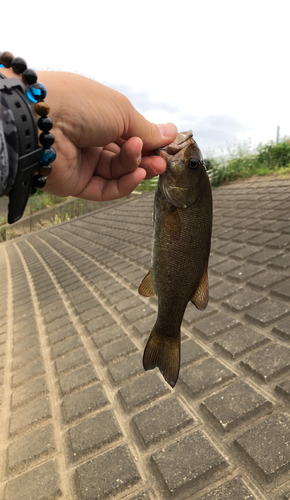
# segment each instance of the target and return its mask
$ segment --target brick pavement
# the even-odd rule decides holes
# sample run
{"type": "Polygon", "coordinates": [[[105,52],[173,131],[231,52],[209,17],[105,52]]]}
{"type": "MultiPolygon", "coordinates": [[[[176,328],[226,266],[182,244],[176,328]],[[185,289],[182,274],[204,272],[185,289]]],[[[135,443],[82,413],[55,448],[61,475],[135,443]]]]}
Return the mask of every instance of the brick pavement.
{"type": "Polygon", "coordinates": [[[156,298],[147,299],[138,295],[137,287],[150,265],[153,193],[1,245],[0,252],[0,413],[0,498],[4,500],[47,500],[58,498],[69,500],[117,499],[140,500],[166,499],[183,500],[288,500],[290,494],[290,181],[272,181],[226,186],[214,190],[214,224],[210,271],[210,304],[204,312],[197,311],[190,303],[185,314],[182,333],[182,366],[179,380],[173,391],[156,370],[144,373],[141,362],[144,345],[154,322],[157,306],[156,298]]]}

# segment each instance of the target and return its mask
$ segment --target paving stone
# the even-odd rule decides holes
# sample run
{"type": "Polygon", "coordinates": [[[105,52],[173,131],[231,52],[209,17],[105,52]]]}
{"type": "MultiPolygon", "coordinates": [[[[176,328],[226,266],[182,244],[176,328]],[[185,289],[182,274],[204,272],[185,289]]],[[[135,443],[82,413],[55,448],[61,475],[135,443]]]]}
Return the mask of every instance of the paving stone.
{"type": "Polygon", "coordinates": [[[33,401],[31,401],[24,406],[19,407],[12,412],[10,422],[10,435],[16,434],[26,429],[31,426],[35,425],[41,421],[45,420],[52,417],[50,406],[49,398],[45,396],[33,401]]]}
{"type": "Polygon", "coordinates": [[[221,263],[226,261],[226,257],[223,257],[219,255],[217,255],[212,252],[211,251],[209,262],[209,266],[210,270],[221,263]]]}
{"type": "Polygon", "coordinates": [[[36,379],[34,379],[20,386],[13,390],[12,397],[12,407],[16,407],[20,405],[28,402],[44,394],[48,393],[48,388],[45,376],[43,376],[36,379]]]}
{"type": "Polygon", "coordinates": [[[165,437],[173,435],[182,429],[194,423],[192,416],[188,412],[181,404],[177,398],[169,398],[171,399],[164,400],[147,409],[133,417],[132,421],[136,428],[139,434],[143,444],[147,447],[151,444],[159,441],[165,437]]]}
{"type": "MultiPolygon", "coordinates": [[[[213,314],[217,312],[218,311],[214,307],[209,304],[207,306],[205,310],[199,310],[190,303],[189,303],[187,308],[186,309],[183,320],[187,326],[188,327],[192,326],[193,325],[200,320],[204,319],[213,314]]],[[[152,329],[152,325],[151,324],[151,329],[147,331],[147,332],[151,330],[152,329]]],[[[152,322],[152,317],[151,320],[152,322]]]]}
{"type": "Polygon", "coordinates": [[[34,328],[36,332],[37,331],[37,327],[35,317],[33,316],[31,316],[15,323],[14,324],[13,328],[14,334],[20,333],[20,334],[24,332],[25,334],[26,330],[28,330],[34,328]]]}
{"type": "Polygon", "coordinates": [[[281,412],[270,416],[252,428],[236,438],[234,442],[236,449],[243,455],[250,470],[257,475],[261,472],[263,478],[266,483],[271,483],[277,478],[289,470],[290,466],[290,417],[285,413],[281,412]]]}
{"type": "Polygon", "coordinates": [[[48,324],[56,320],[61,318],[66,315],[67,315],[67,310],[65,306],[63,304],[62,307],[58,307],[57,309],[53,309],[48,312],[49,313],[44,314],[44,320],[46,324],[48,324]]]}
{"type": "Polygon", "coordinates": [[[283,396],[287,401],[290,401],[290,379],[286,379],[278,384],[275,388],[275,391],[279,394],[283,396]]]}
{"type": "Polygon", "coordinates": [[[240,267],[230,272],[227,276],[231,279],[239,283],[240,283],[260,273],[264,269],[259,266],[249,263],[245,263],[240,267]]]}
{"type": "Polygon", "coordinates": [[[77,330],[73,324],[69,324],[60,329],[56,332],[51,333],[48,337],[51,344],[55,344],[62,341],[67,338],[77,334],[77,330]]]}
{"type": "Polygon", "coordinates": [[[98,409],[108,404],[108,400],[106,396],[103,391],[101,384],[96,384],[80,391],[64,397],[63,403],[62,408],[63,406],[64,417],[66,422],[69,422],[86,414],[93,411],[98,409]]]}
{"type": "Polygon", "coordinates": [[[150,500],[150,497],[147,492],[143,492],[138,494],[135,496],[134,494],[134,496],[129,498],[129,500],[150,500]]]}
{"type": "Polygon", "coordinates": [[[248,290],[241,291],[233,296],[223,300],[222,304],[229,308],[229,309],[235,313],[241,312],[248,308],[252,306],[260,303],[267,300],[265,296],[253,290],[247,289],[248,290]]]}
{"type": "Polygon", "coordinates": [[[38,330],[36,324],[32,324],[29,328],[23,328],[23,329],[18,331],[14,331],[13,339],[15,344],[29,337],[38,333],[38,330]]]}
{"type": "Polygon", "coordinates": [[[122,327],[117,324],[113,326],[96,333],[92,337],[92,339],[97,348],[99,348],[106,344],[113,341],[125,336],[126,334],[122,327]]]}
{"type": "Polygon", "coordinates": [[[52,425],[48,425],[16,439],[9,445],[7,454],[8,458],[7,468],[10,471],[18,470],[27,465],[34,460],[55,450],[54,434],[52,425]]]}
{"type": "Polygon", "coordinates": [[[127,446],[123,445],[111,450],[77,467],[76,471],[76,475],[82,500],[104,499],[111,495],[123,492],[139,482],[141,478],[135,464],[132,456],[127,446]]]}
{"type": "Polygon", "coordinates": [[[80,314],[80,318],[84,324],[90,321],[98,318],[103,315],[107,312],[105,308],[101,305],[95,307],[85,311],[84,313],[80,314]]]}
{"type": "MultiPolygon", "coordinates": [[[[232,243],[227,244],[220,247],[216,248],[216,252],[222,255],[223,255],[227,256],[236,251],[240,248],[240,245],[241,244],[232,242],[232,243]]],[[[238,240],[238,237],[236,237],[236,240],[238,240]]]]}
{"type": "Polygon", "coordinates": [[[259,250],[259,252],[255,253],[255,255],[249,257],[249,262],[251,262],[255,264],[264,264],[268,262],[282,254],[280,251],[267,248],[263,250],[259,250]]]}
{"type": "Polygon", "coordinates": [[[93,450],[98,449],[111,442],[115,441],[121,437],[122,433],[112,411],[108,410],[100,413],[95,416],[84,421],[69,429],[68,433],[72,450],[72,454],[73,460],[77,460],[82,455],[89,453],[93,450]]]}
{"type": "Polygon", "coordinates": [[[29,337],[13,345],[13,352],[14,356],[16,356],[20,354],[24,351],[26,351],[26,350],[36,346],[37,345],[39,345],[39,338],[38,334],[37,334],[29,337]]]}
{"type": "Polygon", "coordinates": [[[61,328],[65,327],[71,324],[72,322],[72,320],[68,314],[67,314],[57,319],[48,324],[46,327],[48,333],[53,333],[61,328]]]}
{"type": "Polygon", "coordinates": [[[60,481],[58,473],[58,465],[56,460],[51,460],[30,471],[23,474],[8,482],[6,487],[4,500],[50,500],[63,495],[60,487],[60,481]]]}
{"type": "Polygon", "coordinates": [[[81,314],[88,310],[92,309],[99,306],[100,304],[100,303],[96,297],[92,294],[91,293],[91,298],[88,298],[88,300],[83,301],[79,304],[76,304],[75,306],[75,310],[77,314],[81,314]]]}
{"type": "Polygon", "coordinates": [[[117,309],[118,308],[121,306],[122,307],[120,303],[123,301],[124,301],[129,298],[131,298],[131,300],[133,300],[137,297],[132,293],[132,291],[127,288],[123,288],[123,289],[116,293],[111,296],[111,294],[108,298],[108,300],[112,305],[116,305],[117,309]],[[117,306],[118,303],[118,307],[117,306]]]}
{"type": "Polygon", "coordinates": [[[288,253],[281,253],[281,254],[271,260],[268,264],[269,267],[280,270],[285,270],[289,268],[290,266],[290,254],[288,253]]]}
{"type": "Polygon", "coordinates": [[[272,331],[277,335],[287,340],[290,340],[290,321],[289,317],[286,317],[285,319],[279,322],[273,327],[272,331]]]}
{"type": "Polygon", "coordinates": [[[240,267],[240,265],[237,261],[233,260],[227,260],[216,266],[211,270],[214,274],[218,274],[220,276],[226,275],[227,274],[235,269],[240,267]]]}
{"type": "Polygon", "coordinates": [[[86,303],[86,304],[90,302],[90,301],[94,296],[91,291],[88,290],[86,286],[84,286],[77,292],[70,292],[69,295],[71,298],[71,303],[76,307],[80,306],[80,304],[86,303]]]}
{"type": "Polygon", "coordinates": [[[115,383],[119,383],[128,378],[143,372],[144,371],[142,363],[143,354],[139,351],[131,354],[120,360],[110,364],[108,367],[108,371],[112,378],[115,383]]]}
{"type": "Polygon", "coordinates": [[[250,355],[242,361],[240,363],[242,367],[248,370],[265,382],[268,382],[272,380],[276,377],[290,370],[290,349],[280,344],[277,344],[273,342],[250,355]]]}
{"type": "Polygon", "coordinates": [[[278,239],[279,234],[277,233],[268,233],[264,232],[260,234],[259,234],[248,240],[247,240],[250,244],[259,245],[269,245],[272,240],[277,239],[278,239]]]}
{"type": "Polygon", "coordinates": [[[221,385],[235,377],[236,375],[214,358],[207,358],[199,364],[191,365],[185,369],[181,369],[180,378],[192,393],[195,396],[199,396],[203,392],[207,390],[221,385]]]}
{"type": "Polygon", "coordinates": [[[93,382],[98,380],[97,374],[96,374],[94,366],[92,364],[88,364],[71,372],[67,373],[60,374],[59,379],[60,390],[62,395],[66,395],[75,390],[85,386],[93,382]]]}
{"type": "Polygon", "coordinates": [[[271,289],[271,295],[283,300],[288,301],[290,300],[290,279],[289,279],[285,281],[284,281],[271,289]]]}
{"type": "Polygon", "coordinates": [[[116,324],[116,322],[114,318],[108,313],[105,314],[86,323],[86,327],[90,335],[103,329],[107,328],[116,324]]]}
{"type": "Polygon", "coordinates": [[[208,355],[208,352],[203,349],[195,340],[191,339],[190,339],[181,343],[181,366],[185,366],[189,364],[190,363],[197,361],[204,357],[208,355]]]}
{"type": "Polygon", "coordinates": [[[228,466],[228,462],[210,442],[201,431],[197,431],[182,438],[165,447],[160,451],[152,455],[151,459],[158,471],[161,475],[168,490],[171,495],[176,495],[186,487],[190,486],[197,491],[215,479],[217,474],[225,473],[228,466]],[[179,466],[175,467],[178,462],[179,466]]]}
{"type": "Polygon", "coordinates": [[[239,229],[232,229],[230,230],[225,232],[221,234],[219,238],[221,239],[228,240],[234,240],[236,236],[237,236],[243,232],[239,229]]]}
{"type": "Polygon", "coordinates": [[[281,249],[284,248],[290,244],[290,236],[287,234],[281,234],[283,235],[279,235],[272,241],[268,242],[266,246],[272,248],[277,248],[281,249]]]}
{"type": "Polygon", "coordinates": [[[83,348],[78,350],[62,356],[61,358],[56,359],[55,364],[56,369],[58,373],[59,373],[73,369],[84,364],[89,363],[90,359],[90,358],[86,349],[87,348],[83,348]]]}
{"type": "Polygon", "coordinates": [[[278,283],[286,279],[285,275],[275,270],[270,270],[270,269],[262,272],[257,276],[250,278],[247,283],[253,287],[254,287],[259,290],[265,290],[271,288],[272,288],[278,283]]]}
{"type": "Polygon", "coordinates": [[[52,358],[54,359],[60,356],[63,356],[70,352],[70,351],[75,350],[81,347],[83,347],[83,343],[78,335],[69,338],[65,340],[58,343],[54,346],[51,349],[52,358]]]}
{"type": "Polygon", "coordinates": [[[242,422],[246,421],[272,408],[272,403],[266,399],[242,380],[238,380],[219,392],[209,397],[201,403],[201,407],[203,410],[210,418],[213,423],[221,433],[229,432],[236,427],[242,422]]]}
{"type": "Polygon", "coordinates": [[[290,308],[286,304],[277,301],[269,300],[270,301],[265,301],[253,307],[247,312],[245,314],[245,318],[254,323],[260,326],[264,327],[278,321],[284,317],[290,312],[290,308]]]}
{"type": "Polygon", "coordinates": [[[142,319],[133,325],[133,330],[135,334],[139,337],[141,337],[145,335],[148,336],[152,329],[154,324],[154,318],[151,316],[142,319]]]}
{"type": "Polygon", "coordinates": [[[120,396],[123,403],[128,411],[147,403],[148,403],[164,395],[170,391],[168,384],[165,383],[156,372],[147,372],[137,380],[129,383],[120,389],[119,389],[118,393],[120,396]]]}
{"type": "Polygon", "coordinates": [[[131,353],[136,351],[138,349],[134,342],[128,337],[124,337],[126,338],[121,339],[100,348],[100,353],[102,358],[105,363],[111,362],[111,361],[122,357],[127,356],[131,353]]]}
{"type": "Polygon", "coordinates": [[[242,290],[242,286],[235,283],[228,283],[230,282],[223,283],[223,282],[215,286],[212,290],[210,287],[210,293],[209,291],[210,299],[211,301],[217,302],[226,298],[242,290]]]}
{"type": "Polygon", "coordinates": [[[124,312],[123,318],[124,316],[125,320],[132,324],[138,321],[142,318],[146,316],[147,317],[151,315],[156,314],[156,312],[151,306],[144,303],[137,307],[125,313],[124,312]]]}
{"type": "Polygon", "coordinates": [[[222,338],[215,341],[214,346],[223,354],[230,357],[231,359],[235,359],[244,354],[248,352],[269,342],[270,342],[270,339],[255,330],[254,330],[247,326],[239,326],[239,327],[228,333],[222,338]]]}
{"type": "Polygon", "coordinates": [[[232,253],[231,256],[231,257],[236,259],[243,260],[255,255],[256,253],[260,252],[260,249],[254,246],[250,245],[246,245],[238,250],[238,251],[232,253]]]}
{"type": "Polygon", "coordinates": [[[218,313],[200,322],[194,327],[194,331],[198,332],[198,333],[208,341],[223,333],[236,327],[241,323],[235,318],[229,316],[224,313],[218,313]]]}
{"type": "Polygon", "coordinates": [[[119,313],[123,313],[128,310],[133,308],[138,307],[143,303],[142,299],[131,292],[130,291],[130,296],[127,297],[121,301],[115,303],[115,307],[116,309],[119,313]]]}
{"type": "Polygon", "coordinates": [[[12,377],[12,384],[14,388],[15,388],[24,383],[36,377],[45,373],[44,364],[42,359],[37,359],[24,367],[19,369],[15,371],[12,377]]]}
{"type": "MultiPolygon", "coordinates": [[[[238,476],[233,479],[212,490],[208,493],[200,497],[199,500],[256,500],[256,499],[247,487],[240,476],[238,476]]],[[[193,500],[191,497],[187,500],[193,500]]]]}
{"type": "Polygon", "coordinates": [[[31,362],[41,357],[41,352],[40,347],[41,346],[37,345],[26,351],[18,355],[14,356],[12,366],[13,370],[22,368],[31,362]]]}

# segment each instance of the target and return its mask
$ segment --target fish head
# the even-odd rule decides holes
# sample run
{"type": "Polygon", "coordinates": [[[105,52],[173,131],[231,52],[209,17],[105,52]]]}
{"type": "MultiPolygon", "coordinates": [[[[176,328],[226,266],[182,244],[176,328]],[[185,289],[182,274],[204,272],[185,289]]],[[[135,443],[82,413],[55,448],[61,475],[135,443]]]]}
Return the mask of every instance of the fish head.
{"type": "Polygon", "coordinates": [[[160,148],[157,153],[166,160],[166,171],[159,177],[158,187],[163,195],[169,203],[178,208],[186,208],[194,203],[202,189],[203,184],[205,179],[207,179],[207,174],[203,158],[200,150],[197,144],[193,138],[193,133],[191,131],[179,133],[174,142],[164,148],[160,148]]]}

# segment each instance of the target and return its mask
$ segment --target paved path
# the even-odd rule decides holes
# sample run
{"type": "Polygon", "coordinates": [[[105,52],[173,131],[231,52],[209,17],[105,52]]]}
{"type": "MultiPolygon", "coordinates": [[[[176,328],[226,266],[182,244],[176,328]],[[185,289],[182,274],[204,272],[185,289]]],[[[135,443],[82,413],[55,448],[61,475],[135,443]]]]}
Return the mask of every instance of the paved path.
{"type": "Polygon", "coordinates": [[[121,499],[140,500],[167,499],[182,500],[288,500],[290,494],[290,182],[273,181],[224,187],[214,190],[215,215],[210,273],[210,304],[203,313],[189,305],[183,322],[182,365],[180,379],[172,391],[156,370],[144,373],[141,363],[143,348],[156,316],[157,301],[138,296],[137,287],[150,266],[153,193],[0,246],[0,393],[1,397],[0,456],[0,500],[49,500],[60,497],[66,500],[121,499]]]}

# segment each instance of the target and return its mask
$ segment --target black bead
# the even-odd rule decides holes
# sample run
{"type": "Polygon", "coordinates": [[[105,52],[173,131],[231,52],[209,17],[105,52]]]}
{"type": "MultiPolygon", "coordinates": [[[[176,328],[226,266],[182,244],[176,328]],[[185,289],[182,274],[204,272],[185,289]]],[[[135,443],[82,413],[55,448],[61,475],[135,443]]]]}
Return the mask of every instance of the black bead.
{"type": "Polygon", "coordinates": [[[41,131],[45,132],[49,132],[53,126],[53,124],[52,120],[48,117],[40,117],[38,121],[38,126],[41,131]]]}
{"type": "Polygon", "coordinates": [[[25,60],[23,58],[19,57],[15,57],[12,61],[11,66],[13,70],[16,74],[22,74],[27,68],[27,64],[25,60]]]}
{"type": "Polygon", "coordinates": [[[30,195],[34,195],[36,193],[37,189],[36,187],[32,186],[31,185],[30,195]]]}
{"type": "Polygon", "coordinates": [[[33,185],[35,188],[42,189],[46,184],[46,178],[40,175],[35,175],[33,179],[33,185]]]}
{"type": "Polygon", "coordinates": [[[23,71],[22,76],[23,82],[28,85],[31,85],[37,82],[37,76],[36,72],[32,69],[31,69],[28,68],[23,71]]]}
{"type": "Polygon", "coordinates": [[[51,133],[46,133],[42,132],[39,137],[39,141],[42,146],[49,147],[54,143],[54,135],[51,133]]]}

